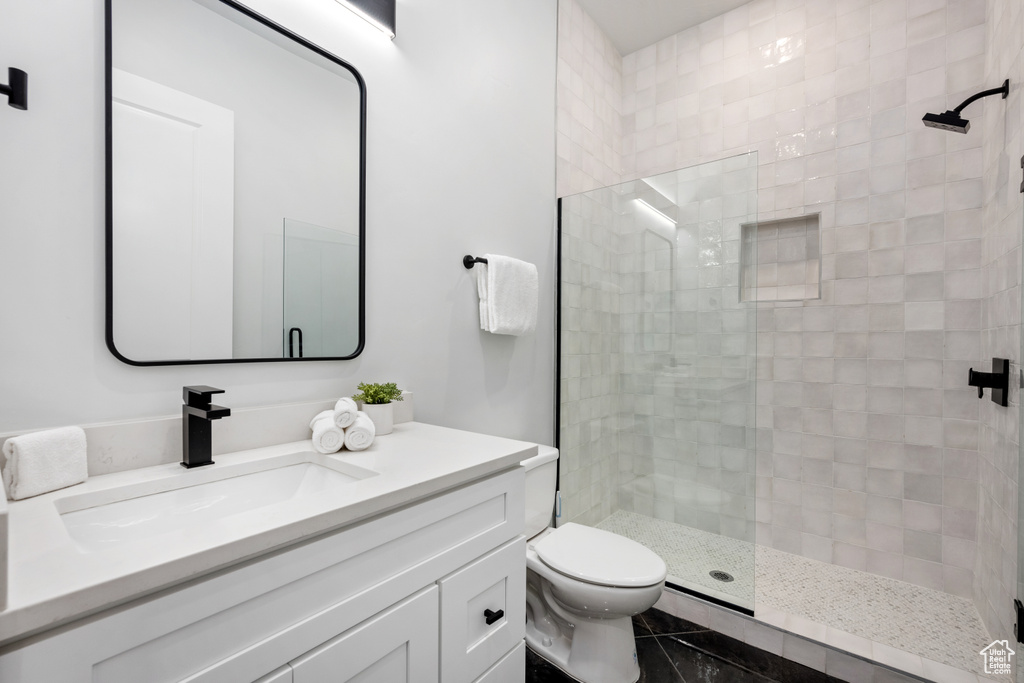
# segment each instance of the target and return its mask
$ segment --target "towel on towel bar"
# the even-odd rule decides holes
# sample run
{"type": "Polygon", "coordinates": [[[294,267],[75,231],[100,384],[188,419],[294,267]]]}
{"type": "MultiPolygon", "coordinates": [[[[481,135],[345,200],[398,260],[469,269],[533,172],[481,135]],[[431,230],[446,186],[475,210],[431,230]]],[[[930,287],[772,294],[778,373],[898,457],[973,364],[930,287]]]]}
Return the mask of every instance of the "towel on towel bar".
{"type": "Polygon", "coordinates": [[[518,336],[532,332],[536,329],[538,306],[538,272],[535,265],[506,256],[486,254],[487,264],[476,264],[481,328],[491,333],[518,336]]]}

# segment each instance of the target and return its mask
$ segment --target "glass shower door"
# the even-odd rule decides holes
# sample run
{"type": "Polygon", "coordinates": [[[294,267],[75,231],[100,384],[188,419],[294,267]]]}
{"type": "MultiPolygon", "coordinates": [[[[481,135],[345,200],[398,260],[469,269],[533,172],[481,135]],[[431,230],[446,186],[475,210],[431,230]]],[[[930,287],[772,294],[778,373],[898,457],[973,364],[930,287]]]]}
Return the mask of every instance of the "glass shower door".
{"type": "Polygon", "coordinates": [[[627,536],[651,548],[667,561],[671,585],[751,612],[754,601],[755,400],[756,282],[756,154],[751,153],[564,198],[562,202],[560,433],[562,520],[594,525],[627,536]]]}

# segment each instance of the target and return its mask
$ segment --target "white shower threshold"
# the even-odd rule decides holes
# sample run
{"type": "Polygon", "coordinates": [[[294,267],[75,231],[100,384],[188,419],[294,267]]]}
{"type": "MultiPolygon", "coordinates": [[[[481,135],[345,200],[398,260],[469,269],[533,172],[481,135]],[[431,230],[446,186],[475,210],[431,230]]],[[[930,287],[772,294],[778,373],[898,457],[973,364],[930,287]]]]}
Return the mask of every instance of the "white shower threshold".
{"type": "Polygon", "coordinates": [[[660,555],[668,564],[669,581],[685,588],[745,608],[753,607],[753,620],[878,664],[938,683],[976,683],[989,680],[1008,681],[1013,678],[985,675],[981,650],[993,642],[970,599],[869,573],[826,563],[620,509],[596,526],[636,540],[660,555]],[[711,570],[723,570],[733,575],[734,581],[721,583],[708,576],[711,570]]]}

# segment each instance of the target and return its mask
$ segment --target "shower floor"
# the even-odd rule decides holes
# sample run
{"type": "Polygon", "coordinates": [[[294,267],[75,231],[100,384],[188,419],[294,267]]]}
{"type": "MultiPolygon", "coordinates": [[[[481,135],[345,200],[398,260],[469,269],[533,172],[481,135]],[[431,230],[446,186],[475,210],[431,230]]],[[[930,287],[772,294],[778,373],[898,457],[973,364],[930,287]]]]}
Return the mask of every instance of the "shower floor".
{"type": "Polygon", "coordinates": [[[618,510],[596,526],[636,541],[660,555],[668,567],[669,581],[720,600],[751,610],[755,607],[754,581],[755,577],[755,563],[754,544],[635,513],[618,510]],[[724,582],[712,578],[710,571],[724,571],[732,575],[734,581],[724,582]]]}
{"type": "Polygon", "coordinates": [[[667,564],[671,582],[744,607],[754,604],[755,618],[782,629],[825,642],[840,649],[912,672],[922,667],[920,657],[976,674],[983,674],[983,662],[979,652],[992,641],[970,600],[905,582],[818,561],[642,515],[620,510],[596,525],[642,543],[661,556],[667,564]],[[707,572],[718,569],[733,574],[735,581],[724,584],[710,577],[707,572]]]}

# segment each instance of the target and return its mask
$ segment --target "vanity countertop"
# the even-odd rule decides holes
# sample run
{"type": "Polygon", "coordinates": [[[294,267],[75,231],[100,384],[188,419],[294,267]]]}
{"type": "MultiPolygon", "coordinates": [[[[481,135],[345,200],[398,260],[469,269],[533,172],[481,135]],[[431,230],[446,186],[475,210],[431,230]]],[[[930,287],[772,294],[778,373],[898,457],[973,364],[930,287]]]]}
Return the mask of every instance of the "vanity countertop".
{"type": "Polygon", "coordinates": [[[342,496],[335,492],[314,493],[227,517],[212,525],[201,525],[91,552],[82,551],[69,534],[58,512],[70,498],[86,494],[103,498],[104,492],[124,487],[165,486],[171,478],[181,480],[224,467],[258,465],[258,461],[312,449],[309,440],[214,456],[217,464],[189,471],[174,463],[94,477],[82,484],[7,505],[9,526],[7,608],[0,613],[0,645],[10,644],[20,638],[80,618],[231,565],[399,507],[517,465],[538,451],[535,444],[413,422],[396,425],[392,434],[377,438],[369,449],[359,452],[343,451],[330,457],[379,474],[346,485],[342,496]]]}

